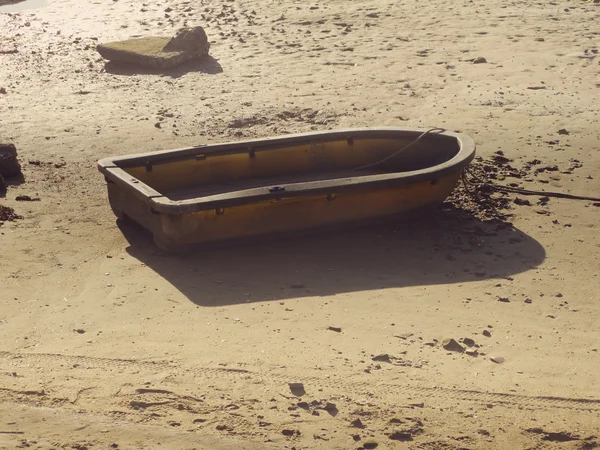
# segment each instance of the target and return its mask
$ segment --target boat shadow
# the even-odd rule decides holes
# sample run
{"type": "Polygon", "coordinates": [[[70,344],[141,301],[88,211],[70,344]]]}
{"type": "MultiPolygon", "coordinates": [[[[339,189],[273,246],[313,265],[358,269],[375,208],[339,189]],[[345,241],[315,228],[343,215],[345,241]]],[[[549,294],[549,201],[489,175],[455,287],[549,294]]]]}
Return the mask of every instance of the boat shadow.
{"type": "Polygon", "coordinates": [[[164,254],[154,246],[150,235],[133,225],[119,225],[130,244],[126,251],[145,264],[170,283],[192,302],[201,306],[221,306],[244,303],[330,295],[400,287],[461,283],[508,277],[535,268],[545,260],[545,251],[541,244],[523,232],[509,225],[483,222],[463,211],[441,211],[417,222],[391,223],[334,233],[316,235],[209,250],[189,256],[173,256],[164,254]]]}
{"type": "Polygon", "coordinates": [[[18,175],[14,175],[9,177],[5,176],[3,177],[0,173],[0,198],[5,198],[9,187],[16,186],[23,184],[25,181],[24,175],[20,172],[18,175]]]}

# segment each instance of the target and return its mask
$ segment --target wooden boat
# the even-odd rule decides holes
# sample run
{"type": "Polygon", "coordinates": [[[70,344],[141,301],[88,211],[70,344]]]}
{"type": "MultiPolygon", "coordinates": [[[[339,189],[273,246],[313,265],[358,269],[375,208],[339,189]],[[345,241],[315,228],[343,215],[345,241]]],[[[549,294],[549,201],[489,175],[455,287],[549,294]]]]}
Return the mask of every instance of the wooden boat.
{"type": "Polygon", "coordinates": [[[475,145],[470,137],[442,130],[408,130],[393,128],[380,128],[316,132],[195,147],[103,159],[97,163],[107,182],[109,201],[116,216],[121,219],[130,219],[140,224],[151,232],[158,247],[170,252],[189,249],[198,244],[207,244],[239,238],[267,237],[282,233],[293,233],[325,227],[336,227],[393,216],[408,217],[435,207],[445,200],[455,186],[463,170],[475,156],[475,145]]]}

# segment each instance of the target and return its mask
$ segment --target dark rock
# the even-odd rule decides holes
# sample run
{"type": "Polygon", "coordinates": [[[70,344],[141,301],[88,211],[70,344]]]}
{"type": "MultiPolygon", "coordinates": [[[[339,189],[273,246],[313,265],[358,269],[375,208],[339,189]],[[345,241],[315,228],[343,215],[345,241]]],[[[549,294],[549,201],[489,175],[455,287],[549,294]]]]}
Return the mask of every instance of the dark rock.
{"type": "Polygon", "coordinates": [[[473,64],[478,64],[487,63],[487,60],[483,57],[478,57],[473,60],[473,64]]]}
{"type": "Polygon", "coordinates": [[[330,326],[329,325],[328,330],[340,333],[341,331],[342,333],[342,329],[340,327],[336,327],[330,326]]]}
{"type": "Polygon", "coordinates": [[[412,441],[413,439],[412,435],[410,433],[403,431],[395,431],[391,433],[387,436],[392,440],[403,441],[412,441]]]}
{"type": "Polygon", "coordinates": [[[353,434],[355,435],[352,435],[353,440],[356,442],[360,441],[361,440],[361,436],[357,434],[353,434]]]}
{"type": "Polygon", "coordinates": [[[303,384],[301,383],[289,383],[288,385],[292,394],[296,395],[297,396],[302,396],[306,394],[306,392],[303,384]]]}
{"type": "Polygon", "coordinates": [[[517,196],[514,200],[514,203],[521,206],[532,206],[532,205],[530,201],[526,199],[522,199],[518,197],[517,196]]]}
{"type": "Polygon", "coordinates": [[[505,362],[505,358],[501,356],[491,356],[490,359],[493,362],[497,364],[501,364],[505,362]]]}
{"type": "Polygon", "coordinates": [[[561,128],[563,129],[558,130],[558,134],[561,135],[568,135],[570,134],[567,129],[561,128]]]}
{"type": "Polygon", "coordinates": [[[482,333],[483,335],[487,337],[491,337],[491,332],[487,330],[484,329],[482,333]]]}
{"type": "Polygon", "coordinates": [[[338,411],[336,404],[329,402],[327,402],[325,406],[321,409],[323,409],[329,412],[329,413],[336,414],[338,411]]]}
{"type": "Polygon", "coordinates": [[[282,432],[283,435],[286,436],[292,436],[297,433],[296,432],[296,431],[289,429],[283,429],[282,432]]]}
{"type": "Polygon", "coordinates": [[[371,359],[374,361],[379,361],[383,362],[392,363],[390,356],[387,354],[381,354],[376,356],[375,356],[371,359]]]}
{"type": "Polygon", "coordinates": [[[500,302],[506,302],[506,303],[510,302],[510,299],[506,297],[499,297],[498,300],[500,302]]]}
{"type": "Polygon", "coordinates": [[[363,447],[363,448],[368,450],[377,448],[378,447],[378,443],[374,440],[371,439],[364,442],[363,447]]]}
{"type": "Polygon", "coordinates": [[[461,343],[468,346],[468,347],[472,347],[475,345],[475,341],[473,339],[469,338],[463,338],[461,341],[461,343]]]}
{"type": "Polygon", "coordinates": [[[467,356],[477,357],[479,354],[478,350],[476,349],[473,350],[469,349],[465,351],[465,354],[469,355],[467,356]]]}
{"type": "Polygon", "coordinates": [[[6,177],[16,176],[21,174],[21,168],[19,163],[17,159],[17,152],[16,147],[12,144],[0,144],[0,175],[6,177]]]}
{"type": "Polygon", "coordinates": [[[358,418],[356,419],[349,424],[353,427],[360,428],[362,429],[366,427],[365,426],[360,419],[361,418],[358,418]]]}
{"type": "Polygon", "coordinates": [[[464,347],[461,345],[455,340],[451,338],[447,338],[442,341],[442,347],[448,351],[459,352],[461,353],[465,351],[464,347]]]}

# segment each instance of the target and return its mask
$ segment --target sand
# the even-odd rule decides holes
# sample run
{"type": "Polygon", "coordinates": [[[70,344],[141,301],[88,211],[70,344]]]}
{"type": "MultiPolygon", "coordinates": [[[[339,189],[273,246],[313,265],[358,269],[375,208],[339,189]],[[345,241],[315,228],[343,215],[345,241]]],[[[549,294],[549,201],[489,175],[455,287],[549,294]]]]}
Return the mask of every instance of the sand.
{"type": "Polygon", "coordinates": [[[117,227],[95,162],[102,157],[253,137],[355,126],[442,127],[472,135],[484,160],[500,150],[519,168],[536,159],[539,167],[554,167],[516,180],[523,188],[599,196],[600,7],[589,1],[350,1],[308,2],[263,0],[147,2],[50,0],[44,8],[0,15],[0,88],[0,141],[17,145],[26,182],[10,186],[0,203],[24,218],[0,225],[0,448],[247,448],[346,449],[366,447],[432,449],[596,448],[600,443],[599,322],[600,208],[592,202],[527,197],[532,206],[510,202],[513,230],[441,216],[412,226],[398,224],[264,245],[214,250],[182,259],[161,254],[141,231],[117,227]],[[211,42],[212,59],[158,74],[107,64],[95,51],[97,43],[153,35],[170,35],[185,26],[204,25],[211,42]],[[478,356],[445,350],[442,341],[449,338],[477,343],[478,356]],[[297,398],[287,383],[302,383],[306,393],[297,398]],[[35,202],[15,201],[18,195],[41,199],[35,202]]]}

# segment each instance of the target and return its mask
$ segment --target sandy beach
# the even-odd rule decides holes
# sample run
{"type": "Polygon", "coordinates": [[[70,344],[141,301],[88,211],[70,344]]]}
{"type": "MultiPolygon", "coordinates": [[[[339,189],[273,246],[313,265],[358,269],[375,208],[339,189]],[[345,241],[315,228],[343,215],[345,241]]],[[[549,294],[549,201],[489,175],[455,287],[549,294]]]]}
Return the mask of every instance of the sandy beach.
{"type": "MultiPolygon", "coordinates": [[[[507,195],[508,228],[444,214],[421,223],[398,223],[285,240],[273,244],[211,250],[184,257],[166,256],[139,229],[117,227],[96,162],[103,157],[292,133],[358,127],[447,128],[473,137],[482,164],[500,153],[525,174],[516,182],[524,189],[600,197],[600,4],[596,1],[376,1],[216,0],[98,1],[50,0],[35,8],[0,7],[0,141],[16,144],[25,182],[10,184],[0,205],[13,208],[22,219],[0,222],[0,448],[50,449],[512,449],[590,449],[600,447],[600,234],[600,203],[539,196],[507,195]],[[151,35],[173,35],[181,26],[204,26],[211,45],[209,58],[167,71],[153,72],[107,63],[95,50],[100,43],[151,35]],[[443,340],[452,338],[472,350],[469,354],[445,350],[443,340]],[[302,383],[305,392],[297,396],[288,383],[302,383]]],[[[505,185],[516,180],[499,176],[494,182],[505,185]]]]}

